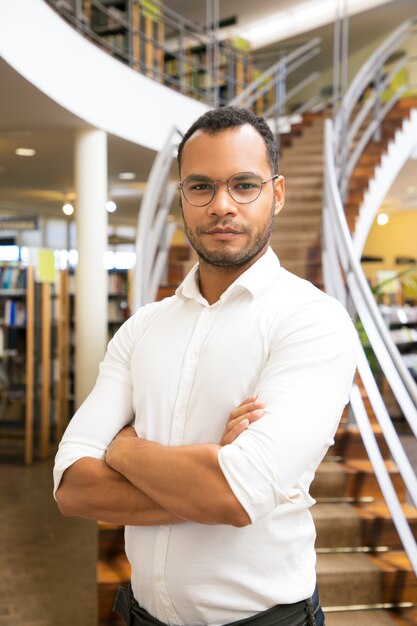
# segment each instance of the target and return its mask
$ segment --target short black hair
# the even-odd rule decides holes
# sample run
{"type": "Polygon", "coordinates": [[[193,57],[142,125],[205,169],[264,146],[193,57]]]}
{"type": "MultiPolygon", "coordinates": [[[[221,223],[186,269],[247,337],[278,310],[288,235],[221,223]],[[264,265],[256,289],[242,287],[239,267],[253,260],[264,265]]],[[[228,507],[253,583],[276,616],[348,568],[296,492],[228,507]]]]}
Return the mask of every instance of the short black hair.
{"type": "Polygon", "coordinates": [[[265,144],[267,152],[267,158],[271,168],[273,176],[278,173],[278,147],[277,142],[269,126],[264,118],[255,114],[251,110],[232,106],[223,106],[208,111],[202,115],[192,124],[183,137],[178,148],[177,158],[179,167],[181,170],[181,160],[184,147],[189,138],[199,129],[209,134],[215,134],[228,129],[241,126],[247,124],[252,125],[262,138],[265,144]]]}

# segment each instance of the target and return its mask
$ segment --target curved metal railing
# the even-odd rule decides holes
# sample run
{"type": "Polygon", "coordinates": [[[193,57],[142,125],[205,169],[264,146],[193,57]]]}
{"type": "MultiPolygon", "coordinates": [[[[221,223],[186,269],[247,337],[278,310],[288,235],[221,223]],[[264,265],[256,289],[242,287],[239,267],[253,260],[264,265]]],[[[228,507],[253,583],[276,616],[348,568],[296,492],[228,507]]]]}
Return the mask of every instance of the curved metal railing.
{"type": "MultiPolygon", "coordinates": [[[[405,91],[406,87],[402,86],[388,94],[387,90],[398,72],[411,60],[401,47],[413,30],[414,22],[409,21],[396,30],[370,58],[353,81],[333,122],[327,119],[325,129],[323,239],[323,273],[326,290],[345,304],[353,319],[360,319],[379,364],[413,434],[417,439],[417,387],[389,333],[370,289],[355,251],[344,213],[343,204],[348,189],[350,177],[368,142],[373,138],[379,139],[382,119],[391,109],[405,91]],[[371,88],[373,92],[363,99],[363,94],[371,88]],[[368,120],[373,109],[375,118],[368,120]],[[387,68],[389,60],[394,67],[387,68]]],[[[363,402],[359,388],[355,384],[350,399],[350,404],[383,494],[395,525],[413,568],[417,575],[417,543],[410,529],[381,454],[363,402]]],[[[412,502],[417,507],[417,479],[388,413],[363,348],[358,339],[358,371],[375,415],[393,458],[401,474],[412,502]]]]}
{"type": "Polygon", "coordinates": [[[152,166],[138,216],[136,244],[136,262],[132,288],[132,304],[133,312],[143,305],[155,301],[158,289],[166,271],[170,244],[176,229],[176,224],[169,220],[169,212],[176,189],[176,184],[168,182],[175,149],[178,144],[177,138],[179,134],[177,130],[173,128],[163,148],[157,155],[152,166]]]}

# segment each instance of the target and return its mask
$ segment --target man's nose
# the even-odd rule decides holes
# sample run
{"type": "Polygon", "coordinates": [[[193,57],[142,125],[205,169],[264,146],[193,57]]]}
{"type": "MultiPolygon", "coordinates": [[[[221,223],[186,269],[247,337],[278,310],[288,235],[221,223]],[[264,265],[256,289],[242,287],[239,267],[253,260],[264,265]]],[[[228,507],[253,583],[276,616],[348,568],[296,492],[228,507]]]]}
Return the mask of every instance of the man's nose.
{"type": "Polygon", "coordinates": [[[217,215],[236,214],[238,210],[237,204],[234,201],[229,192],[225,181],[217,182],[216,188],[216,192],[212,201],[209,206],[209,212],[213,215],[217,215]]]}

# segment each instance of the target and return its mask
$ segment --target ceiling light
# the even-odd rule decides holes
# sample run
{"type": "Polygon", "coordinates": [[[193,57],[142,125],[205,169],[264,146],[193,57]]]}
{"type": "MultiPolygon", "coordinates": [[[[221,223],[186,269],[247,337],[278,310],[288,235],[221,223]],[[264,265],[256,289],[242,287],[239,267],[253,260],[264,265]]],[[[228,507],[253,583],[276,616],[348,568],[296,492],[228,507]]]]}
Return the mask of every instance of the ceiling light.
{"type": "MultiPolygon", "coordinates": [[[[308,0],[299,3],[294,7],[289,7],[245,26],[240,28],[239,34],[250,42],[252,49],[256,49],[306,32],[333,22],[335,18],[336,8],[335,0],[308,0]]],[[[349,17],[388,2],[388,0],[349,0],[347,10],[349,17]]]]}
{"type": "Polygon", "coordinates": [[[36,150],[31,148],[18,148],[14,151],[17,156],[21,156],[30,157],[35,155],[36,154],[36,150]]]}
{"type": "Polygon", "coordinates": [[[119,172],[118,178],[121,180],[132,180],[136,179],[136,174],[133,172],[121,172],[120,174],[119,172]]]}
{"type": "Polygon", "coordinates": [[[377,218],[377,223],[382,226],[387,224],[389,221],[389,216],[385,213],[380,213],[377,218]]]}
{"type": "Polygon", "coordinates": [[[62,208],[62,212],[63,211],[65,215],[69,216],[73,214],[74,213],[74,209],[73,205],[69,203],[65,203],[62,208]]]}
{"type": "Polygon", "coordinates": [[[112,213],[116,211],[117,207],[116,203],[114,201],[110,200],[111,201],[106,202],[106,210],[110,213],[112,213]]]}
{"type": "Polygon", "coordinates": [[[410,185],[409,187],[408,185],[406,189],[407,193],[412,194],[416,192],[417,190],[417,188],[414,186],[410,185]]]}

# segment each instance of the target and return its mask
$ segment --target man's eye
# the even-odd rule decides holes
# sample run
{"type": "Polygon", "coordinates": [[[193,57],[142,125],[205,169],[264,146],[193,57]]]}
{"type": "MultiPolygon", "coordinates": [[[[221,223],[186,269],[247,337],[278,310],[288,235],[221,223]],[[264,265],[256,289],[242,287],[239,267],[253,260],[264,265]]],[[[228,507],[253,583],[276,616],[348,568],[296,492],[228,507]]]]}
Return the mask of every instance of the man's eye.
{"type": "Polygon", "coordinates": [[[211,190],[212,188],[212,186],[210,184],[206,183],[196,183],[190,186],[190,188],[191,190],[196,191],[202,191],[211,190]]]}
{"type": "Polygon", "coordinates": [[[234,188],[240,190],[247,190],[257,188],[259,188],[259,185],[255,183],[251,182],[242,182],[235,185],[234,188]]]}

